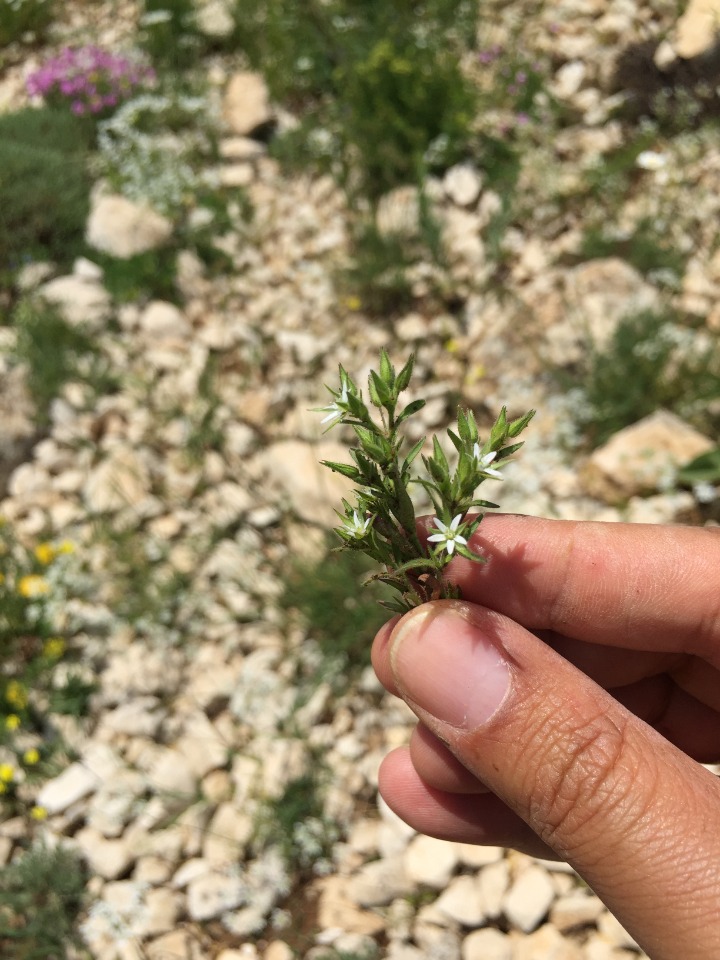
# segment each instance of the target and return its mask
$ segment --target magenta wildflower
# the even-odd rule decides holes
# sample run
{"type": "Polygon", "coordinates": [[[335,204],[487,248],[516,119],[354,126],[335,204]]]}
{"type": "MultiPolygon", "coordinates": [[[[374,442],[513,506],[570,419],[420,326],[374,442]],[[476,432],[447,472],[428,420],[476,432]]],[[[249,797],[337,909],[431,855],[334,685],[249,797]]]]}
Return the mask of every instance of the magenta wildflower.
{"type": "Polygon", "coordinates": [[[78,48],[66,48],[27,78],[26,88],[29,95],[41,97],[48,103],[59,105],[70,101],[70,110],[78,116],[89,112],[95,114],[115,106],[135,93],[137,89],[152,85],[155,80],[155,72],[151,67],[91,45],[78,48]]]}

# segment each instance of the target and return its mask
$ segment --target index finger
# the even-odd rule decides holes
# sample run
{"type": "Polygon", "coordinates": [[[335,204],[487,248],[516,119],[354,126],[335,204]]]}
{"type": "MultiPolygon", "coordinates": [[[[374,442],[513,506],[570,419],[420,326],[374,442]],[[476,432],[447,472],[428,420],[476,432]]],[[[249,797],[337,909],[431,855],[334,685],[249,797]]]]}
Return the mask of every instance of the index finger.
{"type": "Polygon", "coordinates": [[[469,545],[489,560],[483,566],[457,556],[447,569],[448,576],[461,587],[464,599],[494,609],[531,630],[548,630],[586,642],[649,651],[696,654],[720,668],[720,531],[693,527],[552,520],[516,515],[486,515],[469,545]]]}

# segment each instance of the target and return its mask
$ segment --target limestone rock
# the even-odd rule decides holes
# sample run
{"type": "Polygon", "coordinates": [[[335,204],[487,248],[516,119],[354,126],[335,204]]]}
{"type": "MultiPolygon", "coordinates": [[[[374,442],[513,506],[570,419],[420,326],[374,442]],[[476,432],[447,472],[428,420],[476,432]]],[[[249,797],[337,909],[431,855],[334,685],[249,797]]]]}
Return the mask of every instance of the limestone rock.
{"type": "Polygon", "coordinates": [[[463,941],[461,950],[462,960],[513,960],[513,948],[511,939],[505,934],[493,928],[486,928],[470,933],[463,941]]]}
{"type": "Polygon", "coordinates": [[[575,892],[559,898],[553,906],[550,915],[551,922],[561,933],[579,926],[594,923],[604,910],[604,906],[598,897],[575,892]]]}
{"type": "Polygon", "coordinates": [[[102,326],[111,313],[111,297],[100,282],[93,280],[89,280],[73,275],[68,275],[51,280],[40,288],[39,292],[44,300],[56,307],[65,320],[71,325],[97,327],[102,326]]]}
{"type": "Polygon", "coordinates": [[[520,939],[516,942],[512,960],[582,960],[583,956],[582,948],[576,942],[564,938],[551,924],[547,924],[525,938],[520,939]]]}
{"type": "Polygon", "coordinates": [[[51,815],[62,812],[79,800],[94,792],[100,786],[100,779],[80,762],[75,762],[65,769],[60,775],[46,783],[39,792],[36,801],[37,805],[44,808],[51,815]]]}
{"type": "Polygon", "coordinates": [[[203,0],[197,7],[195,22],[201,33],[212,38],[224,38],[230,36],[235,28],[235,22],[231,10],[231,5],[225,0],[203,0]]]}
{"type": "Polygon", "coordinates": [[[459,164],[450,168],[446,173],[443,179],[443,186],[448,197],[458,206],[469,207],[477,201],[483,185],[482,176],[471,164],[459,164]]]}
{"type": "Polygon", "coordinates": [[[140,330],[151,338],[157,340],[187,337],[191,331],[190,325],[180,310],[173,304],[164,301],[156,300],[150,302],[145,308],[140,316],[140,330]]]}
{"type": "Polygon", "coordinates": [[[208,827],[202,848],[203,860],[214,866],[230,865],[241,861],[248,843],[252,837],[254,826],[252,818],[229,802],[224,802],[219,805],[208,827]]]}
{"type": "Polygon", "coordinates": [[[714,447],[711,440],[668,411],[659,410],[618,432],[590,456],[583,469],[581,479],[587,492],[609,503],[621,502],[632,496],[656,491],[673,478],[675,469],[714,447]]]}
{"type": "Polygon", "coordinates": [[[33,405],[25,386],[23,370],[19,367],[6,369],[0,356],[0,497],[4,492],[4,488],[12,472],[29,455],[36,430],[33,418],[33,405]]]}
{"type": "Polygon", "coordinates": [[[319,891],[317,906],[318,911],[317,922],[320,929],[338,929],[350,933],[369,935],[377,934],[385,928],[385,922],[383,918],[370,910],[360,908],[349,894],[348,888],[351,882],[346,877],[330,876],[317,881],[314,885],[319,891]]]}
{"type": "Polygon", "coordinates": [[[449,842],[422,835],[418,835],[410,842],[404,855],[404,865],[408,876],[417,883],[429,886],[435,889],[445,888],[458,864],[457,853],[453,845],[449,842]]]}
{"type": "Polygon", "coordinates": [[[173,231],[173,225],[168,219],[147,205],[134,202],[122,196],[105,194],[94,196],[86,230],[86,239],[89,245],[103,252],[122,259],[127,259],[162,246],[170,239],[173,231]]]}
{"type": "Polygon", "coordinates": [[[255,72],[243,71],[233,75],[225,92],[223,106],[224,117],[230,129],[234,134],[245,136],[269,122],[272,118],[267,87],[261,75],[255,72]]]}
{"type": "Polygon", "coordinates": [[[546,915],[555,897],[554,887],[545,870],[532,864],[518,876],[503,901],[503,911],[512,926],[527,933],[535,929],[546,915]]]}
{"type": "Polygon", "coordinates": [[[418,188],[414,186],[399,186],[381,197],[377,207],[376,222],[377,229],[381,235],[386,236],[396,235],[406,237],[411,237],[417,234],[420,222],[420,198],[418,188]]]}
{"type": "Polygon", "coordinates": [[[717,42],[720,25],[720,0],[690,0],[686,8],[676,24],[675,33],[672,43],[675,52],[680,58],[688,59],[699,56],[710,51],[717,42]]]}
{"type": "Polygon", "coordinates": [[[374,861],[364,865],[351,879],[348,890],[351,900],[363,907],[381,906],[389,903],[396,898],[405,896],[415,888],[415,883],[408,876],[405,869],[402,855],[390,858],[374,861]]]}
{"type": "Polygon", "coordinates": [[[77,833],[75,840],[86,859],[93,873],[107,880],[116,880],[125,874],[135,859],[133,852],[122,839],[105,839],[98,831],[88,826],[77,833]]]}
{"type": "Polygon", "coordinates": [[[326,526],[333,526],[338,522],[334,509],[344,496],[348,498],[353,485],[347,478],[324,467],[319,461],[350,462],[347,448],[330,441],[323,441],[315,445],[293,440],[287,440],[273,444],[255,458],[257,462],[270,481],[283,492],[285,504],[295,510],[302,519],[326,526]]]}
{"type": "Polygon", "coordinates": [[[119,510],[125,507],[136,507],[150,493],[150,478],[146,465],[135,450],[129,446],[121,445],[113,449],[107,459],[91,470],[87,479],[84,492],[86,505],[94,513],[103,513],[119,510]]]}
{"type": "Polygon", "coordinates": [[[230,876],[218,873],[209,873],[192,880],[188,886],[187,895],[187,903],[188,913],[191,919],[197,921],[209,920],[237,907],[245,902],[247,892],[244,882],[238,877],[230,876]]]}
{"type": "Polygon", "coordinates": [[[485,913],[478,879],[473,876],[463,875],[453,878],[435,903],[435,907],[456,922],[468,927],[475,927],[480,925],[485,918],[485,913]]]}

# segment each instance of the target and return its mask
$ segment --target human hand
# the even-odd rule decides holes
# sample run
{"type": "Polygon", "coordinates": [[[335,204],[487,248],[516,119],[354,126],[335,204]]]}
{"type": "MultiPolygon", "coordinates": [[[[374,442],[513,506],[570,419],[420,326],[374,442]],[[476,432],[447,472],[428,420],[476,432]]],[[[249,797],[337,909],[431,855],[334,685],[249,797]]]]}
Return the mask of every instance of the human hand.
{"type": "Polygon", "coordinates": [[[380,768],[380,790],[390,807],[417,830],[433,836],[465,842],[515,847],[541,857],[558,857],[571,863],[654,960],[708,960],[720,956],[720,781],[699,764],[720,761],[720,532],[693,528],[571,522],[487,515],[472,542],[491,561],[482,567],[458,557],[448,569],[465,599],[428,603],[380,629],[373,647],[373,665],[388,691],[404,698],[420,719],[409,746],[392,752],[380,768]]]}

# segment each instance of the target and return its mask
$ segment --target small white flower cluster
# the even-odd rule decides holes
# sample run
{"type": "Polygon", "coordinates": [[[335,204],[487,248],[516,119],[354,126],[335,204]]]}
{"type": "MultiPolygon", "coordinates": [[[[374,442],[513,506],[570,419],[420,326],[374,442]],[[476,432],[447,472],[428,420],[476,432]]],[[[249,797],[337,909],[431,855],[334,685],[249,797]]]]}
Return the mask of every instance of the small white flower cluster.
{"type": "Polygon", "coordinates": [[[149,885],[145,883],[125,883],[123,889],[124,897],[115,904],[102,899],[94,902],[90,908],[86,920],[80,925],[80,932],[87,945],[100,946],[104,949],[110,946],[120,947],[131,943],[142,932],[148,916],[147,907],[144,901],[144,895],[149,885]]]}
{"type": "Polygon", "coordinates": [[[191,200],[199,189],[217,187],[217,177],[200,162],[209,155],[217,119],[209,101],[201,97],[146,94],[127,101],[112,118],[100,124],[98,134],[101,172],[129,199],[148,202],[161,213],[172,214],[191,200]],[[183,119],[183,130],[181,134],[169,131],[167,124],[169,115],[183,119]]]}

